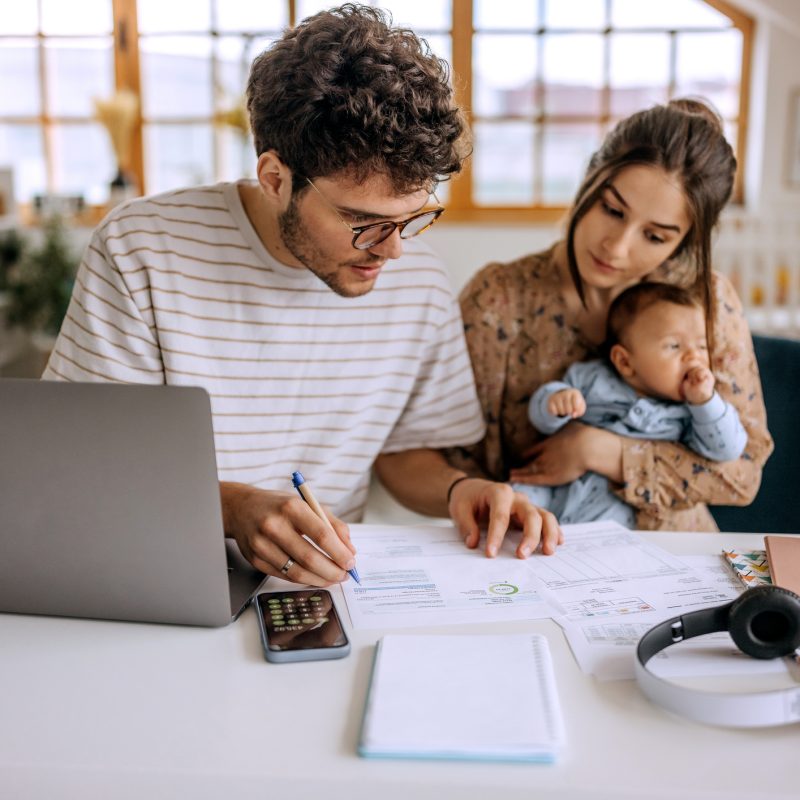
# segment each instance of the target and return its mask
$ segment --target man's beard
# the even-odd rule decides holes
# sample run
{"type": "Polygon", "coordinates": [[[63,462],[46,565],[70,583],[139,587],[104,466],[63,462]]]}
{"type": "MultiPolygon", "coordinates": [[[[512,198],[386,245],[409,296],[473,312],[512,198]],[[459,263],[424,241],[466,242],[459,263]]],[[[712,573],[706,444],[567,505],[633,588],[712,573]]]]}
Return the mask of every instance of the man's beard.
{"type": "Polygon", "coordinates": [[[373,286],[365,285],[359,290],[346,286],[341,279],[337,264],[330,271],[326,271],[323,266],[326,262],[331,263],[329,258],[313,243],[302,221],[293,194],[288,209],[278,216],[279,233],[285,246],[293,256],[337,294],[344,297],[358,297],[368,292],[373,286]]]}

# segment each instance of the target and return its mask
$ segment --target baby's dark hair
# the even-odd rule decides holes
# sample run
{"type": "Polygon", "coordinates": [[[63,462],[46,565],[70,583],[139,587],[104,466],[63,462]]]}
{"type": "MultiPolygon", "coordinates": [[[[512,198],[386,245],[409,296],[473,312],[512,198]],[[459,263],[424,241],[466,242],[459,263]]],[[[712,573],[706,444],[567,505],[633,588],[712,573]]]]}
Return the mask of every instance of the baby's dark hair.
{"type": "Polygon", "coordinates": [[[660,302],[664,302],[687,307],[696,307],[703,310],[703,300],[688,289],[676,285],[656,282],[642,282],[626,289],[614,299],[609,308],[606,327],[606,336],[602,349],[604,355],[607,359],[614,345],[619,343],[624,345],[623,336],[635,318],[650,307],[660,302]]]}

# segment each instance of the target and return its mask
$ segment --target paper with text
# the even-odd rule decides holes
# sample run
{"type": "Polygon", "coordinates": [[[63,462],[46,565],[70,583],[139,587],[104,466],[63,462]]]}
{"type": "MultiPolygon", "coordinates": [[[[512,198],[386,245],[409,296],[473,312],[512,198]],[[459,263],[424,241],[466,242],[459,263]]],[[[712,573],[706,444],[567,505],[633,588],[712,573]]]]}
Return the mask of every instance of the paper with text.
{"type": "Polygon", "coordinates": [[[738,588],[718,558],[710,557],[716,566],[715,575],[701,573],[688,562],[643,539],[636,532],[620,529],[596,527],[572,532],[553,558],[528,561],[530,568],[541,582],[540,593],[554,609],[554,615],[575,622],[619,619],[634,614],[652,612],[657,619],[663,619],[683,611],[722,603],[737,596],[738,588]]]}
{"type": "Polygon", "coordinates": [[[387,628],[477,622],[546,618],[552,616],[552,610],[539,595],[535,579],[524,561],[514,557],[514,544],[507,541],[496,558],[488,559],[482,550],[467,549],[455,528],[435,526],[403,527],[352,525],[351,536],[358,550],[358,567],[361,585],[349,581],[342,586],[353,628],[387,628]]]}
{"type": "MultiPolygon", "coordinates": [[[[656,583],[648,593],[650,609],[633,613],[615,614],[608,610],[592,615],[574,614],[556,617],[555,621],[562,627],[571,649],[582,670],[602,680],[627,679],[634,677],[635,648],[642,635],[659,622],[686,612],[720,604],[736,598],[741,592],[741,585],[719,557],[714,555],[692,555],[679,558],[688,571],[682,574],[677,583],[656,583]]],[[[653,672],[662,677],[778,674],[787,671],[786,660],[779,659],[768,661],[753,659],[741,653],[725,631],[681,642],[679,647],[667,648],[656,655],[649,664],[653,672]]]]}

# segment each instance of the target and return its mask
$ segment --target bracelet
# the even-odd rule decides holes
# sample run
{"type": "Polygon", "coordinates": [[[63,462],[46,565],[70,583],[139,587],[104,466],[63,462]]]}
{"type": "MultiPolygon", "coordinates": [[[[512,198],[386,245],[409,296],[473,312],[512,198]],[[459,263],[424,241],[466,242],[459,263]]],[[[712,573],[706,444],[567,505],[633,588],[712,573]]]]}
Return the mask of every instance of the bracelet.
{"type": "Polygon", "coordinates": [[[476,476],[462,475],[454,480],[450,485],[447,491],[446,502],[448,506],[450,502],[452,493],[455,487],[461,482],[475,477],[476,476]]]}

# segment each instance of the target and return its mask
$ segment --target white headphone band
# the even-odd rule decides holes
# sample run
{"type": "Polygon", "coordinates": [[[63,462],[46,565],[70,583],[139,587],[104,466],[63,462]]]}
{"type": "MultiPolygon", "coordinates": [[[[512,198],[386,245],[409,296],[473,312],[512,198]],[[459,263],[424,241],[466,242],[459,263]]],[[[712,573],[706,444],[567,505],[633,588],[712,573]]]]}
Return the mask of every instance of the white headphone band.
{"type": "Polygon", "coordinates": [[[731,603],[690,613],[661,622],[646,633],[639,642],[636,653],[635,674],[641,690],[652,701],[671,711],[699,722],[716,725],[747,728],[772,726],[800,722],[800,686],[765,692],[727,694],[681,687],[657,676],[646,667],[651,658],[663,649],[686,639],[718,631],[730,631],[741,649],[759,658],[790,653],[800,645],[800,597],[785,589],[772,586],[763,586],[748,590],[731,603]],[[759,616],[773,625],[775,637],[762,642],[753,629],[758,628],[763,631],[764,625],[758,625],[759,616]]]}

